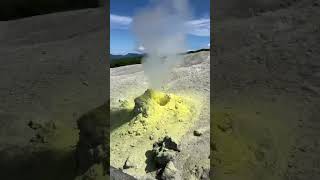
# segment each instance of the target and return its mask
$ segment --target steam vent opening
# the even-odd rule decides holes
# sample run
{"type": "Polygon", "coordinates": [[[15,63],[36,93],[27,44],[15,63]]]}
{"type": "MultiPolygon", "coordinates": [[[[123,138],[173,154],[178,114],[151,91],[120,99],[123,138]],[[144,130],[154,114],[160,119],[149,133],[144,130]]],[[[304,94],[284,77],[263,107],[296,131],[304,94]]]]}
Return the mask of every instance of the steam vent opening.
{"type": "MultiPolygon", "coordinates": [[[[158,155],[154,154],[152,148],[155,143],[169,138],[177,144],[180,144],[182,138],[194,125],[198,118],[200,105],[196,98],[191,95],[186,95],[167,93],[152,89],[148,89],[141,95],[134,98],[121,101],[119,112],[127,112],[128,116],[123,113],[113,117],[111,114],[111,123],[114,121],[118,121],[125,122],[116,128],[112,129],[110,147],[111,151],[110,160],[110,165],[116,168],[122,168],[126,173],[137,177],[141,177],[152,171],[156,170],[159,165],[155,159],[161,152],[157,152],[158,155]]],[[[110,113],[114,115],[118,113],[110,113]]]]}
{"type": "Polygon", "coordinates": [[[147,106],[152,106],[152,102],[157,103],[153,105],[155,105],[166,106],[169,102],[171,97],[167,94],[162,92],[150,89],[147,89],[144,94],[140,96],[135,99],[135,112],[139,113],[145,111],[146,111],[150,108],[147,106]]]}

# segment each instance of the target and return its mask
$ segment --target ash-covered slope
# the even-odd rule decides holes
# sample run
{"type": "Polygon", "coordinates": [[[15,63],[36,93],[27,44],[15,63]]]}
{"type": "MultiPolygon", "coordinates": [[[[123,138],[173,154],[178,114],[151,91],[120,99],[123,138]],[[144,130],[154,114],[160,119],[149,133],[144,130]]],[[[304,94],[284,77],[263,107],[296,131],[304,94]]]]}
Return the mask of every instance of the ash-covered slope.
{"type": "Polygon", "coordinates": [[[280,9],[284,9],[289,7],[298,4],[304,0],[297,1],[299,0],[226,0],[224,1],[219,1],[213,2],[214,12],[213,10],[214,16],[214,17],[217,21],[221,21],[229,19],[239,19],[237,18],[245,19],[258,14],[266,12],[275,11],[280,9]]]}
{"type": "Polygon", "coordinates": [[[318,20],[319,14],[319,1],[307,0],[300,1],[279,1],[282,5],[277,9],[262,8],[261,12],[239,18],[235,17],[218,19],[215,21],[214,34],[215,38],[213,62],[214,66],[213,87],[214,100],[212,122],[214,148],[211,154],[214,164],[214,178],[221,180],[228,179],[319,179],[320,175],[317,163],[320,159],[320,149],[316,139],[320,138],[319,123],[316,117],[319,117],[319,94],[320,90],[319,77],[320,68],[319,63],[320,25],[318,20]]]}
{"type": "Polygon", "coordinates": [[[4,22],[0,22],[0,68],[0,95],[1,99],[0,106],[0,153],[1,179],[19,179],[23,177],[27,179],[71,179],[74,174],[75,164],[73,160],[73,151],[78,139],[78,134],[76,122],[79,117],[90,110],[103,104],[108,98],[106,90],[109,86],[107,81],[106,60],[108,56],[106,52],[106,25],[107,21],[104,10],[101,8],[57,13],[4,22]],[[35,167],[31,169],[27,167],[35,167]]]}

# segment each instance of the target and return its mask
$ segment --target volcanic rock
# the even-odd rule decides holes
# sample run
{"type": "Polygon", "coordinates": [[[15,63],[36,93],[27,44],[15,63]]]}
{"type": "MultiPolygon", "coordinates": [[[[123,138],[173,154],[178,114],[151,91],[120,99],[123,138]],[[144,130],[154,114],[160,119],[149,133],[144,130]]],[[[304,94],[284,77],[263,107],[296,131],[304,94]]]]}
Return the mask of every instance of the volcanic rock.
{"type": "Polygon", "coordinates": [[[194,136],[201,136],[204,132],[204,130],[202,129],[196,129],[198,130],[194,130],[194,136]]]}
{"type": "Polygon", "coordinates": [[[180,150],[178,147],[177,143],[173,141],[171,137],[167,136],[165,136],[164,139],[158,142],[154,143],[152,152],[153,151],[155,155],[155,159],[158,166],[161,167],[165,167],[167,164],[168,163],[173,160],[176,154],[176,152],[180,152],[180,150]]]}

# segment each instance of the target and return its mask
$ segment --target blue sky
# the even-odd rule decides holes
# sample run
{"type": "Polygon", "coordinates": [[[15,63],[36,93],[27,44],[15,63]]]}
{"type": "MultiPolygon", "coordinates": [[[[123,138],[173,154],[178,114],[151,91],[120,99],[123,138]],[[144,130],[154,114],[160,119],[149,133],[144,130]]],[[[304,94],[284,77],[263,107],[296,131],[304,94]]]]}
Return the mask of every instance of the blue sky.
{"type": "MultiPolygon", "coordinates": [[[[136,50],[143,48],[136,44],[136,38],[132,32],[131,27],[132,18],[136,12],[148,5],[152,0],[111,0],[110,5],[110,50],[111,54],[125,54],[135,52],[139,52],[136,50]]],[[[188,50],[194,50],[202,48],[208,48],[210,41],[210,0],[189,0],[189,5],[191,9],[193,18],[188,23],[192,27],[190,31],[187,36],[187,44],[188,50]]]]}

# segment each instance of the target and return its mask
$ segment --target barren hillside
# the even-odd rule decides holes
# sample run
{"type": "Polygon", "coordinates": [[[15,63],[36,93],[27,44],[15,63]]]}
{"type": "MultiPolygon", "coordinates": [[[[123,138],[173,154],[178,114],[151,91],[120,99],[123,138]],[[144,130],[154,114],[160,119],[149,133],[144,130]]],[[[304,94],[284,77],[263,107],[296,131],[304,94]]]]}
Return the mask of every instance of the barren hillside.
{"type": "Polygon", "coordinates": [[[270,1],[270,7],[263,6],[259,8],[253,8],[257,5],[243,2],[247,9],[239,9],[239,13],[244,16],[235,16],[230,12],[224,11],[229,17],[217,19],[214,25],[214,35],[215,39],[213,57],[213,111],[211,122],[212,136],[214,143],[211,155],[215,166],[213,170],[214,178],[219,180],[228,179],[312,179],[316,180],[320,178],[319,165],[320,158],[319,133],[319,95],[320,91],[319,76],[319,57],[320,25],[318,19],[319,15],[319,1],[303,0],[301,1],[270,1]],[[254,7],[249,11],[256,9],[252,14],[248,14],[249,7],[254,7]]]}
{"type": "Polygon", "coordinates": [[[107,55],[106,48],[106,19],[103,9],[86,9],[31,17],[12,21],[0,22],[0,82],[0,95],[1,99],[0,108],[0,165],[2,170],[1,179],[19,179],[23,177],[27,179],[45,179],[49,178],[56,179],[66,178],[70,179],[74,172],[73,153],[78,137],[76,122],[81,115],[103,104],[107,99],[106,90],[109,86],[107,81],[106,60],[107,55]]]}

